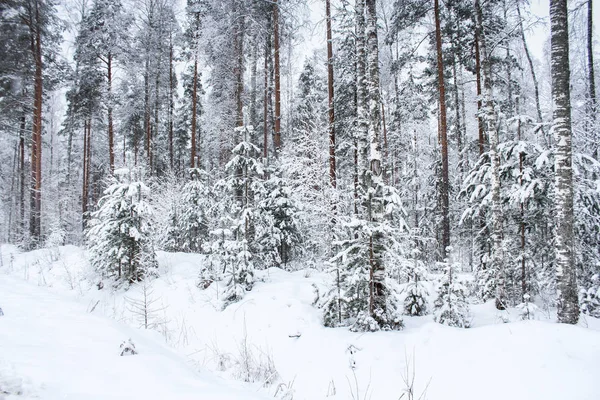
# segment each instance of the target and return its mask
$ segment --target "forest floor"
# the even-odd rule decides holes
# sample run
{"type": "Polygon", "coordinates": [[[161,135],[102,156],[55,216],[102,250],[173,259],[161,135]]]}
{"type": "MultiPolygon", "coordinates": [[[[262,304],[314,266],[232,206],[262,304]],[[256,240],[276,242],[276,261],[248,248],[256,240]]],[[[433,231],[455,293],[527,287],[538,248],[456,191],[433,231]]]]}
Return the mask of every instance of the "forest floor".
{"type": "Polygon", "coordinates": [[[347,399],[510,400],[596,400],[600,398],[600,320],[586,317],[576,326],[556,324],[553,309],[538,311],[536,320],[521,321],[515,308],[499,314],[491,303],[471,305],[472,329],[451,328],[434,323],[431,316],[406,318],[403,332],[352,333],[346,328],[324,328],[319,310],[314,307],[315,287],[324,288],[330,276],[310,269],[288,272],[274,268],[258,272],[259,281],[241,302],[222,308],[223,289],[216,282],[203,291],[196,286],[199,267],[205,259],[200,255],[159,252],[160,276],[148,285],[116,290],[99,289],[82,249],[72,246],[21,253],[13,246],[0,246],[0,305],[5,315],[0,317],[0,399],[208,399],[213,400],[277,398],[291,400],[347,399]],[[130,338],[137,348],[138,355],[119,358],[119,344],[130,338]],[[145,291],[149,311],[147,321],[139,313],[145,291]]]}

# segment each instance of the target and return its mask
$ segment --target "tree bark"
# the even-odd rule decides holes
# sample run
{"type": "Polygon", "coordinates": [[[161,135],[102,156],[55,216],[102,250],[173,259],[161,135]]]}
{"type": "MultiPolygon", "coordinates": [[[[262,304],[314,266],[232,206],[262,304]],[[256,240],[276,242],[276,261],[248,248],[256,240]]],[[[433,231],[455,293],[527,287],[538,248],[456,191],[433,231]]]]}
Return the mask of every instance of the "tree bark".
{"type": "Polygon", "coordinates": [[[499,139],[496,124],[496,114],[494,110],[494,103],[492,90],[491,73],[491,65],[490,54],[487,53],[487,45],[483,27],[483,15],[480,0],[475,0],[475,12],[476,16],[480,50],[482,59],[482,74],[484,89],[484,112],[485,130],[490,142],[491,180],[491,190],[492,194],[491,205],[492,247],[491,267],[495,273],[494,277],[496,285],[495,301],[497,309],[502,310],[506,308],[505,284],[503,251],[502,246],[503,228],[502,226],[503,222],[502,207],[500,195],[500,179],[499,175],[500,163],[500,156],[498,152],[499,139]]]}
{"type": "Polygon", "coordinates": [[[30,22],[31,44],[31,49],[35,64],[34,83],[33,124],[32,134],[31,165],[31,199],[30,222],[30,234],[33,246],[38,245],[41,239],[41,184],[42,179],[41,170],[42,148],[42,126],[43,88],[43,74],[42,53],[41,34],[42,24],[39,7],[39,1],[35,0],[35,20],[30,22]]]}
{"type": "Polygon", "coordinates": [[[530,54],[525,37],[522,19],[519,4],[519,2],[516,2],[521,39],[527,60],[529,65],[533,83],[534,85],[534,91],[538,121],[540,123],[543,121],[542,116],[540,101],[538,80],[535,71],[533,61],[530,54]]]}
{"type": "Polygon", "coordinates": [[[26,173],[25,168],[25,135],[26,119],[25,110],[23,110],[20,123],[19,140],[19,187],[20,191],[19,200],[19,235],[21,236],[25,234],[25,206],[26,188],[25,177],[26,173]]]}
{"type": "Polygon", "coordinates": [[[334,78],[333,55],[332,34],[331,19],[330,0],[326,0],[326,25],[327,51],[328,87],[328,116],[329,122],[328,126],[329,146],[329,167],[330,183],[333,189],[337,188],[336,167],[336,147],[335,124],[334,101],[334,78]]]}
{"type": "MultiPolygon", "coordinates": [[[[383,202],[381,197],[383,188],[382,171],[382,158],[380,146],[381,108],[379,85],[379,70],[377,22],[376,0],[366,0],[366,31],[367,43],[368,87],[370,120],[368,133],[369,149],[369,163],[370,169],[367,175],[369,180],[368,209],[368,219],[370,223],[376,225],[382,222],[383,216],[383,202]]],[[[381,317],[385,315],[387,310],[386,299],[385,274],[383,234],[380,230],[375,229],[370,238],[370,314],[377,322],[382,322],[381,317]]]]}
{"type": "Polygon", "coordinates": [[[356,26],[355,34],[356,38],[356,103],[357,111],[356,138],[357,156],[356,154],[357,169],[360,179],[364,181],[364,175],[368,168],[368,142],[369,118],[367,104],[366,52],[365,4],[365,0],[355,0],[356,26]]]}
{"type": "Polygon", "coordinates": [[[481,66],[481,59],[479,43],[479,39],[480,33],[476,23],[475,34],[475,61],[476,79],[477,101],[477,110],[478,132],[479,156],[483,155],[485,151],[485,136],[483,123],[481,113],[482,115],[482,89],[481,66]]]}
{"type": "Polygon", "coordinates": [[[596,117],[596,94],[595,79],[594,68],[593,45],[593,4],[592,0],[588,0],[587,41],[588,69],[588,76],[589,96],[591,104],[590,107],[590,116],[592,121],[595,121],[596,117]]]}
{"type": "Polygon", "coordinates": [[[113,118],[112,95],[112,54],[110,51],[107,56],[107,70],[108,92],[108,133],[109,155],[109,163],[110,173],[112,174],[114,171],[115,158],[114,153],[114,141],[113,118]]]}
{"type": "Polygon", "coordinates": [[[83,154],[83,168],[82,191],[82,214],[84,214],[84,221],[87,210],[88,190],[88,177],[89,179],[88,166],[88,121],[87,116],[84,122],[84,131],[83,154]]]}
{"type": "Polygon", "coordinates": [[[169,165],[172,172],[174,165],[174,146],[173,142],[174,134],[174,110],[175,106],[174,101],[175,86],[174,79],[173,63],[174,59],[174,51],[172,39],[172,32],[169,38],[169,105],[168,135],[169,157],[169,165]]]}
{"type": "Polygon", "coordinates": [[[265,45],[264,68],[264,93],[263,116],[263,157],[266,163],[268,159],[268,138],[269,116],[269,59],[271,55],[271,41],[270,34],[267,34],[266,44],[265,45]]]}
{"type": "Polygon", "coordinates": [[[280,49],[279,26],[279,4],[278,0],[274,0],[273,5],[273,21],[274,43],[274,70],[275,78],[274,76],[275,90],[275,113],[274,136],[273,138],[276,155],[281,147],[281,103],[280,72],[280,49]]]}
{"type": "Polygon", "coordinates": [[[190,168],[195,168],[196,157],[196,153],[197,117],[197,94],[198,72],[197,73],[198,66],[197,55],[194,56],[193,81],[192,95],[192,99],[191,132],[190,131],[191,139],[191,145],[190,164],[190,168]]]}
{"type": "Polygon", "coordinates": [[[552,95],[554,104],[553,119],[553,128],[555,143],[555,223],[556,229],[555,244],[558,322],[574,324],[578,323],[579,313],[578,296],[573,251],[574,243],[573,220],[573,191],[572,146],[569,53],[568,18],[567,0],[550,0],[552,95]]]}
{"type": "Polygon", "coordinates": [[[440,191],[442,218],[442,236],[441,251],[442,259],[447,258],[447,249],[450,244],[450,228],[449,205],[449,177],[448,154],[447,127],[447,117],[445,93],[441,30],[439,0],[434,0],[436,33],[437,68],[438,72],[439,103],[440,123],[439,122],[442,165],[442,175],[440,191]]]}

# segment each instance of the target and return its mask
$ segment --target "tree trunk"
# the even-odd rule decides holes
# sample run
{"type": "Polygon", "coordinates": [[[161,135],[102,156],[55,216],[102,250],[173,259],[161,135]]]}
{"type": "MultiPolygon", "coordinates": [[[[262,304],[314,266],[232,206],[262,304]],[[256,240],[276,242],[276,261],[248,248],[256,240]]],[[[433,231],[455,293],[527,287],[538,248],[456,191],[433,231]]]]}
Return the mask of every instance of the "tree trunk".
{"type": "Polygon", "coordinates": [[[435,13],[436,35],[437,64],[438,76],[439,100],[440,124],[439,122],[441,150],[442,172],[440,192],[442,217],[442,236],[441,251],[442,259],[447,258],[447,249],[450,244],[450,228],[449,205],[449,177],[448,154],[447,127],[447,119],[444,78],[443,62],[439,0],[434,0],[435,13]]]}
{"type": "Polygon", "coordinates": [[[236,111],[235,120],[235,126],[240,127],[244,125],[243,116],[243,104],[242,100],[243,90],[243,75],[244,71],[243,58],[244,48],[243,50],[244,34],[244,18],[241,11],[237,8],[239,7],[238,1],[234,1],[234,8],[233,12],[234,20],[233,25],[234,23],[234,49],[235,65],[234,69],[235,89],[234,94],[236,111]]]}
{"type": "MultiPolygon", "coordinates": [[[[331,19],[330,0],[326,0],[326,26],[327,50],[328,88],[328,114],[329,158],[329,167],[330,183],[333,189],[337,188],[336,169],[336,152],[335,124],[334,101],[334,78],[333,55],[332,34],[331,19]]],[[[335,212],[335,204],[334,207],[334,214],[335,212]]]]}
{"type": "Polygon", "coordinates": [[[518,15],[518,19],[520,30],[521,39],[525,53],[530,69],[534,86],[534,91],[536,106],[538,120],[539,124],[543,122],[540,101],[538,80],[535,71],[533,61],[530,54],[525,37],[522,19],[519,4],[519,2],[516,2],[516,6],[518,15]]]}
{"type": "MultiPolygon", "coordinates": [[[[368,86],[370,121],[368,133],[369,149],[369,163],[370,169],[367,175],[369,180],[368,209],[368,218],[370,223],[376,225],[382,222],[383,216],[383,202],[381,197],[383,188],[382,173],[382,159],[380,147],[380,129],[381,105],[379,87],[379,69],[377,23],[376,0],[366,0],[366,30],[367,44],[368,86]]],[[[386,299],[385,276],[383,233],[377,229],[370,235],[370,314],[377,322],[384,322],[380,319],[387,312],[386,299]]]]}
{"type": "Polygon", "coordinates": [[[257,132],[257,79],[258,57],[258,37],[257,33],[254,33],[251,38],[252,46],[251,54],[250,71],[250,106],[249,117],[250,123],[253,127],[251,138],[251,142],[256,145],[258,141],[256,136],[257,132]]]}
{"type": "Polygon", "coordinates": [[[198,73],[198,66],[197,55],[194,56],[193,80],[192,97],[191,133],[190,131],[191,140],[190,168],[195,168],[196,156],[197,117],[197,95],[198,73]]]}
{"type": "Polygon", "coordinates": [[[578,296],[573,251],[574,243],[573,220],[573,187],[570,85],[568,19],[567,0],[550,0],[552,95],[554,105],[553,120],[553,128],[555,143],[555,223],[556,228],[555,243],[558,322],[574,324],[578,322],[579,315],[578,296]]]}
{"type": "Polygon", "coordinates": [[[31,199],[30,222],[30,236],[34,246],[38,245],[41,239],[41,182],[42,178],[41,171],[42,145],[42,126],[43,88],[43,73],[41,35],[42,24],[38,0],[35,3],[35,22],[30,23],[32,53],[35,64],[34,87],[33,122],[32,139],[31,162],[31,199]]]}
{"type": "MultiPolygon", "coordinates": [[[[88,188],[88,180],[89,176],[88,169],[88,121],[87,116],[84,122],[84,131],[83,154],[83,166],[82,195],[82,214],[84,214],[84,221],[85,219],[85,215],[87,212],[88,188]]],[[[85,228],[85,226],[82,227],[85,228]]]]}
{"type": "Polygon", "coordinates": [[[152,135],[150,119],[150,101],[149,72],[150,74],[149,56],[147,56],[145,62],[144,85],[144,121],[145,139],[145,143],[146,157],[148,165],[150,165],[151,143],[152,139],[151,138],[152,135]]]}
{"type": "Polygon", "coordinates": [[[274,76],[275,90],[275,113],[274,136],[273,138],[276,155],[281,147],[281,103],[280,72],[280,54],[279,21],[279,4],[278,0],[274,0],[273,5],[273,21],[274,43],[274,70],[275,78],[274,76]]]}
{"type": "Polygon", "coordinates": [[[108,96],[108,133],[109,155],[109,161],[110,173],[112,174],[114,171],[115,158],[114,153],[114,142],[113,119],[112,96],[112,54],[113,53],[109,52],[107,58],[108,96]]]}
{"type": "Polygon", "coordinates": [[[25,224],[26,226],[25,217],[25,198],[26,194],[25,192],[26,188],[25,177],[26,173],[25,168],[25,135],[26,119],[25,110],[23,110],[20,123],[19,142],[19,170],[20,174],[19,181],[19,187],[20,191],[19,200],[19,220],[20,236],[25,235],[25,224]]]}
{"type": "MultiPolygon", "coordinates": [[[[526,242],[525,209],[525,203],[522,199],[520,203],[520,227],[519,225],[521,244],[520,254],[521,260],[521,283],[522,301],[526,303],[527,287],[527,278],[526,263],[525,250],[526,242]]],[[[519,154],[519,185],[522,191],[523,185],[523,171],[524,153],[520,151],[519,154]]],[[[521,119],[519,118],[517,122],[517,140],[521,142],[521,119]]],[[[517,116],[520,114],[519,99],[517,97],[515,104],[517,116]]]]}
{"type": "Polygon", "coordinates": [[[481,63],[481,57],[480,53],[479,40],[480,33],[479,29],[476,23],[475,34],[475,61],[476,79],[477,101],[477,110],[478,132],[479,156],[483,155],[485,151],[485,136],[483,123],[482,118],[482,99],[481,101],[482,93],[481,63]]]}
{"type": "Polygon", "coordinates": [[[266,45],[265,43],[264,74],[264,93],[263,116],[263,157],[266,163],[268,159],[268,138],[269,116],[269,60],[271,56],[271,41],[270,34],[267,34],[266,45]]]}
{"type": "Polygon", "coordinates": [[[596,117],[596,94],[595,79],[594,68],[593,45],[593,4],[592,0],[588,0],[587,40],[588,69],[588,80],[590,104],[590,116],[592,121],[595,121],[596,117]]]}
{"type": "Polygon", "coordinates": [[[502,207],[500,195],[500,179],[499,175],[500,163],[500,156],[498,152],[499,139],[496,124],[496,115],[494,109],[491,76],[491,65],[490,54],[487,53],[487,45],[483,27],[483,15],[480,0],[475,0],[475,6],[479,44],[482,60],[482,75],[484,87],[484,100],[485,104],[484,113],[484,117],[486,132],[490,142],[491,178],[491,187],[492,197],[491,201],[492,246],[491,268],[495,271],[496,292],[495,297],[496,308],[502,310],[506,308],[504,265],[502,245],[503,228],[502,226],[503,222],[502,207]]]}
{"type": "Polygon", "coordinates": [[[169,106],[168,135],[169,157],[169,165],[172,172],[174,165],[174,147],[173,143],[174,129],[174,110],[175,106],[174,101],[175,86],[174,79],[173,63],[174,59],[174,52],[172,38],[172,34],[170,34],[169,43],[170,44],[169,51],[169,106]]]}
{"type": "MultiPolygon", "coordinates": [[[[364,180],[366,172],[368,168],[368,142],[369,120],[367,105],[366,51],[365,14],[365,0],[355,0],[356,28],[355,34],[356,38],[356,85],[357,131],[355,135],[357,152],[356,159],[358,176],[360,180],[364,180]]],[[[367,191],[365,186],[362,191],[367,191]]]]}

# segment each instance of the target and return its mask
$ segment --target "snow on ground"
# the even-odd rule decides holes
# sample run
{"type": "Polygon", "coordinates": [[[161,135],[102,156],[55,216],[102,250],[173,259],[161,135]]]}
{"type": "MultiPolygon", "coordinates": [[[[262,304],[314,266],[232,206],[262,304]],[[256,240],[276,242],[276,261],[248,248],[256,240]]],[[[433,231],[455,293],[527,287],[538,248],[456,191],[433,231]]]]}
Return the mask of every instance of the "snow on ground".
{"type": "Polygon", "coordinates": [[[204,291],[195,286],[202,255],[159,253],[161,276],[146,288],[152,302],[149,331],[137,329],[143,324],[133,305],[143,297],[141,286],[125,291],[97,290],[83,251],[73,246],[18,254],[13,247],[3,245],[0,269],[0,304],[6,315],[0,318],[0,388],[3,380],[39,398],[112,398],[145,399],[190,398],[225,399],[245,399],[260,395],[291,400],[354,399],[398,400],[408,387],[405,381],[412,381],[416,399],[425,391],[424,400],[507,400],[553,399],[598,400],[600,393],[596,380],[600,372],[600,320],[585,317],[577,327],[552,323],[553,313],[539,312],[538,321],[519,321],[517,310],[511,309],[500,318],[491,303],[472,306],[474,328],[464,330],[435,324],[430,316],[405,319],[406,328],[403,332],[353,333],[345,329],[323,328],[319,311],[314,308],[315,286],[323,286],[328,275],[309,270],[290,273],[274,268],[258,273],[261,280],[245,298],[223,310],[218,296],[223,293],[216,282],[204,291]],[[130,336],[140,351],[140,356],[118,358],[118,344],[130,336]],[[244,385],[246,395],[233,380],[254,382],[244,385]],[[238,389],[223,389],[224,384],[238,389]],[[499,323],[506,318],[512,323],[499,323]],[[205,371],[213,371],[219,379],[205,371]]]}
{"type": "Polygon", "coordinates": [[[0,399],[20,399],[35,398],[52,400],[57,399],[192,399],[203,398],[219,400],[255,399],[266,398],[249,391],[234,387],[218,378],[205,374],[200,375],[180,356],[164,345],[160,336],[151,331],[140,331],[107,318],[86,312],[85,306],[44,288],[5,275],[0,278],[0,302],[5,315],[0,318],[0,399]],[[130,337],[139,353],[134,356],[120,356],[119,344],[130,337]]]}

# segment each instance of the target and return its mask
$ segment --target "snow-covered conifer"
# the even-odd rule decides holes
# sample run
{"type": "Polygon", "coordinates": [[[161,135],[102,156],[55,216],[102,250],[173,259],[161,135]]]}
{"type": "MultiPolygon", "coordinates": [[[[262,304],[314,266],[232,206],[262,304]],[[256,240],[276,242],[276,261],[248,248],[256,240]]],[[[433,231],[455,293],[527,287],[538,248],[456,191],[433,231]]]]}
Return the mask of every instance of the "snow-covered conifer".
{"type": "Polygon", "coordinates": [[[146,199],[149,193],[149,188],[143,182],[141,169],[122,169],[115,171],[116,178],[104,193],[104,197],[100,200],[98,210],[92,214],[91,228],[87,232],[92,266],[102,278],[110,278],[120,282],[127,282],[131,283],[142,280],[148,275],[156,275],[157,263],[156,256],[152,239],[153,210],[146,199]]]}
{"type": "Polygon", "coordinates": [[[438,296],[434,303],[434,320],[439,323],[450,326],[465,328],[470,327],[471,319],[468,302],[467,301],[464,287],[456,276],[456,267],[445,263],[444,270],[444,274],[438,292],[438,296]]]}

